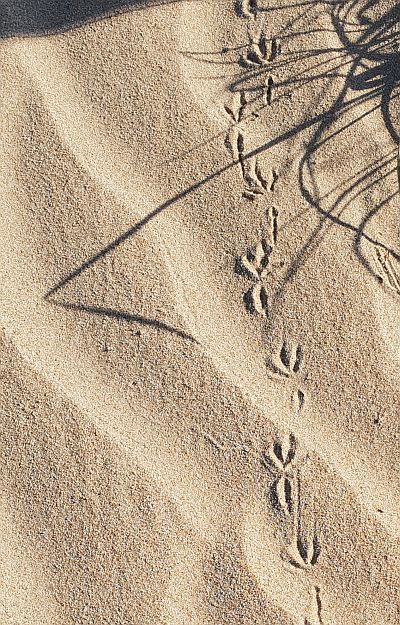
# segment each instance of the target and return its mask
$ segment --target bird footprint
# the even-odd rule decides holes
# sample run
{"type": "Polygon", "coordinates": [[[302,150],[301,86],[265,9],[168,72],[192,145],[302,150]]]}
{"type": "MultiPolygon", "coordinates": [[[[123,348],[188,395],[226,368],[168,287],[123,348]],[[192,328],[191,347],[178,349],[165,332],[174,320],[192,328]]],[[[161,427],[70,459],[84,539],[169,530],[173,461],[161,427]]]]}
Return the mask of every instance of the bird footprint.
{"type": "MultiPolygon", "coordinates": [[[[280,348],[279,353],[272,357],[269,363],[269,365],[273,372],[286,377],[296,376],[300,371],[303,360],[303,350],[300,344],[292,344],[284,337],[280,348]]],[[[304,395],[301,390],[298,399],[301,408],[304,402],[304,395]]]]}
{"type": "Polygon", "coordinates": [[[319,559],[321,552],[321,547],[318,538],[315,534],[311,540],[310,540],[297,536],[295,543],[291,545],[288,549],[289,563],[298,568],[310,568],[316,565],[319,559]]]}
{"type": "Polygon", "coordinates": [[[273,249],[269,244],[266,239],[261,239],[256,245],[248,250],[244,255],[240,257],[238,268],[241,273],[245,273],[248,277],[259,280],[266,275],[266,271],[273,249]]]}

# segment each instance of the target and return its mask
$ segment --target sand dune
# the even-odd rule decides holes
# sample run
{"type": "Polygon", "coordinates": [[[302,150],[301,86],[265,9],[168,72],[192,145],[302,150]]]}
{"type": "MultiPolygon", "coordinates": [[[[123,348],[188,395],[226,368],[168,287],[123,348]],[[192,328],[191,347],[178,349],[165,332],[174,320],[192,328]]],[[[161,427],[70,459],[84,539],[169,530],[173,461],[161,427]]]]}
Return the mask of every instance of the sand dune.
{"type": "Polygon", "coordinates": [[[1,480],[2,508],[1,623],[207,624],[368,625],[399,623],[400,531],[398,399],[400,266],[395,158],[398,135],[397,6],[384,2],[268,4],[265,0],[98,3],[54,5],[43,1],[36,6],[2,3],[2,107],[0,140],[2,185],[1,245],[1,480]]]}

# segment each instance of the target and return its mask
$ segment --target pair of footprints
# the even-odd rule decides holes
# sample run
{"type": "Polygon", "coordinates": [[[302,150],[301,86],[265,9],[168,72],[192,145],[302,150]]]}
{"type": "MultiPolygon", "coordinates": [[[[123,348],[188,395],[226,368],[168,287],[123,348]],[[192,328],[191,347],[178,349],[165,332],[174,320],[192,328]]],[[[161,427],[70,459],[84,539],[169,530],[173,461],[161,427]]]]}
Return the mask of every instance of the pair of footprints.
{"type": "MultiPolygon", "coordinates": [[[[241,62],[247,67],[258,67],[274,61],[281,51],[281,45],[280,40],[275,37],[268,39],[262,27],[254,34],[249,33],[249,44],[246,56],[241,56],[241,62]]],[[[237,14],[242,17],[254,19],[259,11],[257,4],[257,0],[237,0],[237,14]]]]}
{"type": "MultiPolygon", "coordinates": [[[[250,314],[255,313],[263,317],[269,317],[269,300],[267,290],[264,282],[271,273],[271,258],[278,239],[278,210],[274,207],[270,207],[268,214],[269,231],[267,233],[267,237],[262,239],[242,256],[236,260],[236,272],[246,276],[254,281],[253,286],[243,295],[246,308],[250,314]]],[[[274,379],[298,377],[303,360],[303,349],[301,345],[293,342],[284,336],[278,349],[267,361],[268,376],[274,379]]],[[[298,414],[302,410],[305,400],[305,395],[301,389],[297,389],[292,396],[292,404],[298,414]]],[[[282,262],[277,267],[283,267],[282,262]]]]}
{"type": "MultiPolygon", "coordinates": [[[[281,45],[279,39],[273,37],[270,41],[261,29],[255,36],[249,35],[250,42],[245,55],[241,55],[239,61],[244,68],[252,70],[258,70],[275,61],[276,57],[281,53],[281,45]]],[[[274,98],[275,80],[271,74],[265,78],[262,98],[264,105],[271,106],[274,98]]]]}
{"type": "Polygon", "coordinates": [[[266,192],[273,192],[279,176],[275,169],[269,170],[267,177],[264,173],[257,157],[246,154],[245,143],[245,134],[239,126],[240,122],[244,119],[247,103],[245,91],[234,93],[231,106],[225,105],[225,111],[228,115],[232,124],[226,138],[226,144],[231,153],[233,158],[240,166],[241,172],[245,187],[244,196],[248,199],[255,199],[258,195],[262,195],[266,192]]]}
{"type": "MultiPolygon", "coordinates": [[[[266,362],[269,370],[269,377],[281,379],[283,377],[296,379],[299,376],[304,356],[302,345],[290,342],[287,338],[282,340],[280,349],[266,362]]],[[[305,394],[300,388],[296,388],[292,394],[292,405],[293,409],[298,416],[301,412],[305,403],[305,394]]]]}
{"type": "Polygon", "coordinates": [[[271,489],[271,499],[274,506],[286,517],[294,517],[295,530],[293,541],[287,548],[284,555],[288,558],[289,563],[296,568],[308,569],[316,565],[321,553],[321,547],[314,528],[312,535],[303,532],[301,528],[301,511],[299,466],[308,461],[308,455],[298,463],[296,455],[298,446],[294,435],[290,434],[274,442],[263,455],[262,459],[264,467],[273,474],[274,480],[271,489]]]}
{"type": "Polygon", "coordinates": [[[267,237],[262,239],[255,246],[251,248],[242,256],[237,261],[236,271],[246,276],[254,281],[252,287],[245,293],[244,298],[246,309],[251,313],[255,313],[264,317],[268,317],[268,296],[266,288],[263,282],[271,272],[270,265],[270,259],[277,241],[278,231],[278,210],[274,207],[270,207],[269,212],[269,231],[267,237]]]}

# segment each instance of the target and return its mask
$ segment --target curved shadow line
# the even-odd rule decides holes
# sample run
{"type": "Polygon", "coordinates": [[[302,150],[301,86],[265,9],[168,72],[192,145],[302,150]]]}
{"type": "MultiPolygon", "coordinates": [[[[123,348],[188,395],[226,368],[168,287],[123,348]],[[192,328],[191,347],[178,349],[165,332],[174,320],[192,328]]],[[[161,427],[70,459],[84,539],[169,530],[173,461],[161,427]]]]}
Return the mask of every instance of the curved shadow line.
{"type": "Polygon", "coordinates": [[[394,143],[397,144],[399,139],[396,131],[392,122],[390,115],[390,102],[392,98],[392,93],[395,87],[395,81],[393,80],[384,85],[382,96],[382,113],[384,121],[386,128],[394,143]]]}
{"type": "MultiPolygon", "coordinates": [[[[377,281],[381,283],[382,281],[381,277],[374,271],[371,265],[361,250],[361,241],[363,236],[365,236],[364,230],[367,224],[380,209],[398,195],[396,191],[368,212],[361,222],[353,242],[353,248],[356,255],[362,265],[375,277],[377,281]]],[[[400,255],[393,252],[391,252],[394,257],[400,262],[400,255]]]]}
{"type": "Polygon", "coordinates": [[[195,338],[185,332],[160,321],[129,313],[124,311],[114,310],[114,309],[67,302],[50,300],[51,304],[61,307],[67,310],[71,310],[84,312],[95,315],[125,321],[129,323],[137,323],[174,334],[183,339],[196,343],[199,343],[195,338]]]}

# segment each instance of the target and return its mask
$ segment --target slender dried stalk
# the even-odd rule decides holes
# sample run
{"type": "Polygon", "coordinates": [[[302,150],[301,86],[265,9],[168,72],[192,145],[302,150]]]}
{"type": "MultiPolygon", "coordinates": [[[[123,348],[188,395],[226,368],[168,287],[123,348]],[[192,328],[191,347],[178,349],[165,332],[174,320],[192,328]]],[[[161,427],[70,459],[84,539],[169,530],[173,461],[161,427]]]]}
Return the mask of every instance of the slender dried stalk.
{"type": "Polygon", "coordinates": [[[399,193],[400,191],[400,142],[398,147],[397,162],[397,171],[398,181],[399,193]]]}

